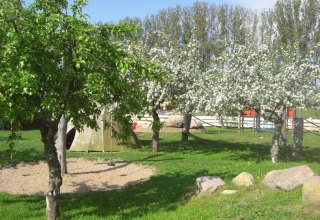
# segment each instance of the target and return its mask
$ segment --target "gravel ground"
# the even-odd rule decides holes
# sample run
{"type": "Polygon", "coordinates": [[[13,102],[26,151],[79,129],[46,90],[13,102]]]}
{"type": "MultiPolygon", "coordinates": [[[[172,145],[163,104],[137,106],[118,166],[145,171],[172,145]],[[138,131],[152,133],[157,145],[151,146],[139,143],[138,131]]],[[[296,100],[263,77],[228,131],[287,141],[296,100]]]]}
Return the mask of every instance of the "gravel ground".
{"type": "MultiPolygon", "coordinates": [[[[63,175],[63,184],[61,187],[61,193],[81,193],[91,191],[103,191],[122,188],[130,184],[136,184],[148,180],[155,173],[153,168],[129,163],[116,163],[116,166],[108,166],[106,161],[90,161],[80,158],[69,158],[67,162],[68,170],[69,174],[63,175]]],[[[37,163],[27,163],[19,164],[15,167],[5,167],[0,169],[0,191],[15,194],[38,195],[43,195],[48,183],[48,165],[44,162],[39,162],[37,163]]]]}

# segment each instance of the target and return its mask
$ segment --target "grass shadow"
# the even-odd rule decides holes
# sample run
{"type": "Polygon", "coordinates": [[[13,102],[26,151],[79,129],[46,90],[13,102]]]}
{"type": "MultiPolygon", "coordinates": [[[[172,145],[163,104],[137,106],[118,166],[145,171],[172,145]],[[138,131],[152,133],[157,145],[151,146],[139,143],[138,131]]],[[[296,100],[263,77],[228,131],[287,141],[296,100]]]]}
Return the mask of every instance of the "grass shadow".
{"type": "MultiPolygon", "coordinates": [[[[208,130],[203,133],[190,134],[188,141],[183,143],[179,140],[172,140],[172,138],[164,138],[164,141],[160,142],[160,151],[166,153],[177,153],[177,152],[185,154],[202,154],[206,155],[211,154],[227,153],[226,159],[245,161],[254,161],[257,163],[267,160],[268,162],[271,158],[270,149],[271,151],[271,139],[272,133],[270,132],[252,133],[259,138],[266,138],[259,143],[255,143],[249,139],[243,138],[238,141],[237,139],[242,133],[235,133],[234,129],[221,129],[219,130],[208,130]],[[214,139],[219,135],[225,136],[226,134],[231,136],[229,138],[219,139],[214,139]],[[170,141],[166,141],[166,139],[171,139],[170,141]]],[[[292,158],[292,147],[290,144],[286,147],[280,147],[279,152],[279,161],[286,162],[302,162],[317,163],[320,159],[320,148],[315,147],[305,146],[302,154],[297,158],[292,158]]],[[[151,146],[151,140],[141,140],[141,143],[145,146],[151,146]]]]}
{"type": "MultiPolygon", "coordinates": [[[[45,160],[45,156],[44,152],[40,153],[38,151],[31,148],[27,148],[25,149],[21,149],[15,150],[15,152],[13,156],[13,162],[15,163],[19,163],[26,162],[24,163],[31,162],[36,162],[40,161],[45,160]]],[[[10,151],[8,150],[1,150],[0,153],[0,164],[4,165],[10,163],[10,151]]],[[[42,149],[40,150],[39,148],[40,152],[42,149]]]]}
{"type": "Polygon", "coordinates": [[[187,188],[193,185],[197,177],[210,175],[217,176],[224,176],[224,173],[210,173],[206,170],[202,170],[191,175],[187,175],[179,173],[160,175],[152,177],[149,181],[139,184],[130,186],[126,188],[118,190],[103,192],[96,192],[81,194],[66,194],[62,195],[61,205],[64,219],[72,219],[78,216],[99,216],[105,219],[111,218],[116,216],[121,219],[132,219],[153,213],[157,213],[160,209],[168,211],[173,211],[181,204],[184,202],[183,197],[187,192],[187,188]]]}

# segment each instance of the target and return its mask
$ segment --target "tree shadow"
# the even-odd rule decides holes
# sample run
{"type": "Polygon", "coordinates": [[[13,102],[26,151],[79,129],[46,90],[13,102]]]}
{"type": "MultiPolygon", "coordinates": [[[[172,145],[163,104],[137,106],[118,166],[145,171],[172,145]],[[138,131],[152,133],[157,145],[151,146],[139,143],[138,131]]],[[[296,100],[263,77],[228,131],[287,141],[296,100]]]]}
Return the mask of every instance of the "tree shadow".
{"type": "MultiPolygon", "coordinates": [[[[13,156],[13,162],[15,163],[19,163],[26,162],[24,163],[30,162],[34,162],[41,161],[45,160],[45,156],[44,152],[42,153],[39,152],[39,150],[35,150],[31,148],[21,149],[21,148],[18,150],[16,150],[13,156]]],[[[10,163],[10,151],[8,150],[3,150],[5,151],[0,151],[0,164],[4,165],[10,163]]]]}
{"type": "MultiPolygon", "coordinates": [[[[263,161],[267,161],[271,160],[271,139],[269,144],[268,142],[262,143],[255,143],[248,141],[243,141],[243,142],[231,140],[219,140],[204,138],[201,137],[197,134],[190,134],[189,140],[183,143],[178,140],[170,141],[166,141],[160,142],[160,151],[166,153],[176,153],[178,152],[184,154],[202,154],[206,155],[211,154],[216,154],[224,152],[228,152],[227,159],[242,161],[255,161],[255,163],[259,163],[263,161]]],[[[285,147],[280,147],[279,152],[279,161],[286,162],[300,162],[317,163],[320,159],[320,148],[317,148],[308,146],[304,146],[304,150],[298,158],[292,158],[292,146],[289,145],[285,147]]],[[[205,132],[205,133],[213,136],[220,135],[224,133],[229,133],[231,134],[236,131],[233,129],[224,129],[223,131],[219,130],[210,130],[205,132]]],[[[145,146],[151,145],[151,140],[141,140],[141,143],[145,146]]]]}
{"type": "Polygon", "coordinates": [[[94,192],[82,194],[62,194],[61,206],[64,219],[71,219],[80,216],[98,216],[107,219],[112,216],[120,217],[120,219],[132,219],[157,212],[161,209],[168,211],[172,211],[185,201],[182,199],[187,192],[187,188],[194,185],[196,178],[200,176],[218,176],[222,178],[227,174],[223,173],[210,173],[206,170],[201,170],[190,175],[188,175],[177,173],[154,176],[146,182],[135,185],[131,185],[126,188],[117,190],[102,192],[94,192]]]}
{"type": "Polygon", "coordinates": [[[234,160],[249,161],[254,161],[258,163],[265,160],[269,160],[270,156],[270,147],[266,144],[257,144],[246,142],[243,143],[239,142],[232,142],[220,140],[214,140],[197,137],[193,137],[193,139],[191,139],[187,142],[183,143],[179,141],[175,141],[167,142],[161,147],[161,151],[168,153],[178,152],[188,154],[202,154],[206,155],[211,154],[217,154],[228,151],[228,155],[226,159],[234,160]]]}
{"type": "Polygon", "coordinates": [[[303,152],[300,153],[297,157],[293,157],[292,154],[292,146],[285,146],[287,147],[283,147],[280,149],[279,158],[280,160],[286,162],[290,162],[309,163],[318,163],[320,160],[320,149],[308,146],[304,146],[303,148],[303,152]]]}

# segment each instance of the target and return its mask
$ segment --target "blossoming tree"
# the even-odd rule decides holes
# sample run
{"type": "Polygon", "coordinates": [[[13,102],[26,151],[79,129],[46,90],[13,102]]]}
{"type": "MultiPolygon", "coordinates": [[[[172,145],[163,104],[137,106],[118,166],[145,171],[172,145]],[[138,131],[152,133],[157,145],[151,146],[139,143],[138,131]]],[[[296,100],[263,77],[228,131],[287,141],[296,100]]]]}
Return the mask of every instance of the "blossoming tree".
{"type": "MultiPolygon", "coordinates": [[[[194,36],[186,46],[178,46],[170,41],[162,32],[152,33],[162,35],[162,39],[164,39],[160,45],[149,47],[147,43],[143,45],[132,45],[124,44],[126,50],[134,54],[138,54],[153,62],[158,63],[162,69],[163,79],[162,81],[152,82],[147,80],[141,83],[142,88],[146,95],[149,105],[149,109],[153,118],[152,128],[153,132],[152,139],[153,141],[152,148],[154,152],[159,151],[159,132],[161,128],[160,118],[156,110],[160,109],[160,104],[167,99],[173,100],[177,102],[181,111],[188,113],[192,111],[193,107],[190,98],[187,94],[189,90],[193,90],[194,83],[197,81],[197,78],[201,71],[201,56],[199,51],[200,45],[196,38],[194,36]]],[[[151,35],[150,38],[155,37],[151,35]]],[[[148,37],[146,41],[148,43],[148,37]]]]}
{"type": "Polygon", "coordinates": [[[244,109],[245,105],[262,106],[262,108],[256,108],[261,114],[266,119],[274,122],[276,129],[272,140],[271,157],[273,163],[277,162],[282,125],[284,122],[283,117],[283,109],[290,107],[302,107],[319,104],[320,100],[320,90],[319,85],[315,84],[315,79],[320,77],[320,66],[315,62],[311,51],[310,56],[304,58],[300,57],[299,52],[288,53],[285,49],[273,52],[265,45],[255,49],[244,46],[235,45],[227,50],[219,57],[214,59],[211,69],[205,74],[201,75],[199,80],[196,85],[198,88],[195,92],[191,92],[193,97],[193,103],[196,103],[197,109],[207,112],[214,111],[218,112],[223,110],[228,111],[244,109]]]}

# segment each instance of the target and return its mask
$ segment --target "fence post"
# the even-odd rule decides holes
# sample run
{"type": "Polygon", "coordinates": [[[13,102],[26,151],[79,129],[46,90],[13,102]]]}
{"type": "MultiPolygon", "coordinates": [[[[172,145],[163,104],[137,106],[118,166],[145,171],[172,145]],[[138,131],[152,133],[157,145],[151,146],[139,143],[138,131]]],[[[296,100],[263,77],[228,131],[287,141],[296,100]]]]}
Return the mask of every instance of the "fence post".
{"type": "Polygon", "coordinates": [[[293,157],[297,157],[302,151],[303,133],[303,118],[294,118],[293,122],[294,124],[293,136],[294,140],[292,155],[293,157]]]}

